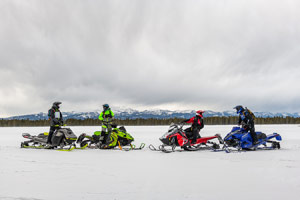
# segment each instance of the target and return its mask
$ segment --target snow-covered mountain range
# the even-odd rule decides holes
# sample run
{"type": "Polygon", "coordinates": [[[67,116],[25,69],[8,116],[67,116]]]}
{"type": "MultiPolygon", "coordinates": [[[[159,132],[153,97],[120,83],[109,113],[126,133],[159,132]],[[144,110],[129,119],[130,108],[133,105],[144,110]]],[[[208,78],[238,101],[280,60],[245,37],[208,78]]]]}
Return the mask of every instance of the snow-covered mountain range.
{"type": "MultiPolygon", "coordinates": [[[[195,115],[195,111],[191,110],[180,111],[160,110],[147,110],[141,111],[130,109],[114,109],[115,117],[119,119],[125,119],[130,118],[128,119],[145,118],[143,119],[152,118],[156,118],[160,119],[169,118],[189,118],[195,115]]],[[[68,112],[63,112],[63,117],[66,119],[86,119],[90,118],[94,119],[98,118],[101,111],[99,110],[89,112],[74,112],[76,111],[68,112]]],[[[254,112],[255,116],[264,118],[269,117],[296,117],[294,118],[300,117],[300,113],[289,113],[285,112],[281,113],[261,112],[254,112]]],[[[20,120],[24,119],[35,120],[39,120],[48,119],[47,113],[38,113],[34,114],[15,116],[9,117],[3,119],[16,119],[20,120]]],[[[217,112],[208,110],[204,113],[204,117],[208,117],[233,116],[238,116],[234,111],[229,111],[217,112]]]]}

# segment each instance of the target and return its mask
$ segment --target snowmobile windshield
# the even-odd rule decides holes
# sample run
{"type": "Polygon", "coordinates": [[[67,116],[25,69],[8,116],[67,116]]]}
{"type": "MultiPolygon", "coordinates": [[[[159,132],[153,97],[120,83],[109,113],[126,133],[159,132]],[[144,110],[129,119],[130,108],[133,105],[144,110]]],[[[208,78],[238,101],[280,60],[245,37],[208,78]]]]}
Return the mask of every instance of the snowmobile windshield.
{"type": "Polygon", "coordinates": [[[229,133],[229,134],[225,136],[224,140],[228,140],[233,138],[231,137],[235,134],[233,133],[229,133]]]}
{"type": "Polygon", "coordinates": [[[166,133],[159,139],[167,138],[169,136],[178,132],[178,126],[175,124],[171,125],[173,124],[171,124],[167,133],[166,133]]]}
{"type": "Polygon", "coordinates": [[[171,124],[168,130],[169,133],[174,131],[174,129],[178,129],[178,126],[176,124],[172,123],[171,124]]]}
{"type": "Polygon", "coordinates": [[[163,136],[162,135],[159,139],[161,140],[167,138],[170,134],[170,132],[165,133],[163,136]]]}
{"type": "Polygon", "coordinates": [[[241,128],[237,127],[233,127],[230,133],[229,132],[227,136],[226,134],[226,138],[225,136],[224,140],[233,139],[231,138],[235,137],[236,134],[242,134],[243,132],[242,133],[241,128]]]}

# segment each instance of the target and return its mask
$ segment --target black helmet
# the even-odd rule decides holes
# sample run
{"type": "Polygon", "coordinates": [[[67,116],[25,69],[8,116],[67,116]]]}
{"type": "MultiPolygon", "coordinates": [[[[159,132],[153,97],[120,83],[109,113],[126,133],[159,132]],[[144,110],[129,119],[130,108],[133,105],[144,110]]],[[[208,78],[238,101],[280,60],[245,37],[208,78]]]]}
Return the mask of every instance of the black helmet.
{"type": "Polygon", "coordinates": [[[53,105],[53,107],[58,109],[60,104],[62,104],[62,102],[54,102],[53,105]]]}
{"type": "Polygon", "coordinates": [[[106,110],[110,107],[109,106],[108,104],[103,104],[103,109],[106,110]]]}
{"type": "Polygon", "coordinates": [[[237,114],[243,111],[244,111],[244,109],[242,105],[238,105],[236,106],[232,109],[236,109],[237,113],[237,114]]]}

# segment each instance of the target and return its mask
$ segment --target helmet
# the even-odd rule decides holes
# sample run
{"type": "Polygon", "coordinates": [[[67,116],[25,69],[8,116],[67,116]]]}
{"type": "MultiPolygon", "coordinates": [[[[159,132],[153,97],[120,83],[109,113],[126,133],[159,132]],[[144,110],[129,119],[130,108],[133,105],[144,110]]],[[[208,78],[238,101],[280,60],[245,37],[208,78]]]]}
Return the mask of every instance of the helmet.
{"type": "Polygon", "coordinates": [[[103,109],[106,110],[110,107],[109,106],[108,104],[103,104],[103,109]]]}
{"type": "Polygon", "coordinates": [[[203,113],[206,112],[202,110],[198,110],[197,112],[196,110],[196,115],[202,117],[203,117],[203,113]]]}
{"type": "Polygon", "coordinates": [[[57,108],[58,109],[60,104],[62,104],[62,102],[54,102],[52,107],[57,108]]]}
{"type": "Polygon", "coordinates": [[[232,109],[236,109],[237,113],[238,114],[242,112],[243,110],[244,112],[244,109],[242,105],[238,105],[236,106],[232,109]]]}

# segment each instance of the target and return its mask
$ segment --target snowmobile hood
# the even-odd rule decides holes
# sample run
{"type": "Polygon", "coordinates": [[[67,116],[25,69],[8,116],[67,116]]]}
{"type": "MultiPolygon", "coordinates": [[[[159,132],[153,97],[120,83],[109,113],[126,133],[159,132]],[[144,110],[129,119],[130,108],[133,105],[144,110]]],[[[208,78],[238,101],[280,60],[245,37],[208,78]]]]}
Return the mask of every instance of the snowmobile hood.
{"type": "Polygon", "coordinates": [[[230,133],[227,134],[224,139],[225,141],[228,140],[238,137],[239,134],[244,134],[248,132],[243,131],[245,130],[239,127],[233,127],[230,133]]]}
{"type": "Polygon", "coordinates": [[[276,133],[273,133],[278,135],[275,137],[277,139],[275,140],[282,141],[282,139],[281,135],[280,135],[276,133]]]}

